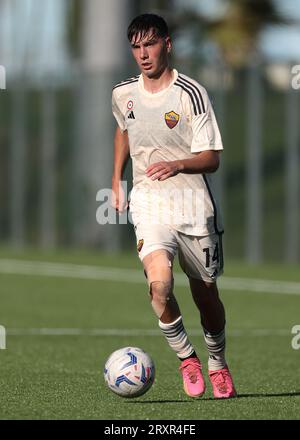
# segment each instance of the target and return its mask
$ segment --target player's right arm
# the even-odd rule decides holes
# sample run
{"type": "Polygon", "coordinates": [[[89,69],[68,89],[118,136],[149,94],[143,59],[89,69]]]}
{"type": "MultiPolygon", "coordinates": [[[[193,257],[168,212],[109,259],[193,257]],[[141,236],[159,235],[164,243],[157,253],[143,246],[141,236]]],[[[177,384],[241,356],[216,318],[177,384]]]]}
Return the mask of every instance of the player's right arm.
{"type": "Polygon", "coordinates": [[[114,140],[114,162],[112,180],[112,205],[117,211],[121,212],[127,208],[127,201],[125,198],[124,192],[121,184],[123,172],[129,157],[129,145],[128,134],[127,130],[121,131],[118,125],[116,129],[114,140]]]}

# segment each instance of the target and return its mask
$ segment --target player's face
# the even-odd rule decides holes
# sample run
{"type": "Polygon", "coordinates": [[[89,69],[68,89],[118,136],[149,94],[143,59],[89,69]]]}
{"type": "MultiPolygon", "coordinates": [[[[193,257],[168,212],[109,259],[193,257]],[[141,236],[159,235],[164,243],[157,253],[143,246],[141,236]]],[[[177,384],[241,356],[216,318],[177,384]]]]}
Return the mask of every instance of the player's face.
{"type": "Polygon", "coordinates": [[[131,42],[132,51],[134,58],[138,65],[142,73],[149,78],[155,78],[159,77],[162,72],[168,67],[168,55],[171,50],[171,41],[169,37],[163,38],[158,36],[153,33],[149,33],[142,38],[140,38],[140,35],[135,35],[131,42]]]}

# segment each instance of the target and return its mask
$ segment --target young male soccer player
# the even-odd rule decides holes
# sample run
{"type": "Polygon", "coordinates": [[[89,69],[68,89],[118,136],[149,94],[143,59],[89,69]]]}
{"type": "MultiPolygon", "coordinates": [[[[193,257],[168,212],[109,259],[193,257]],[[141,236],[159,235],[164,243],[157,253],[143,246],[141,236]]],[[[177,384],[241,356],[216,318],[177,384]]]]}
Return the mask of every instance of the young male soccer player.
{"type": "Polygon", "coordinates": [[[210,184],[210,174],[216,171],[219,165],[219,153],[223,148],[215,116],[205,89],[194,80],[169,67],[169,56],[172,46],[167,25],[163,18],[153,14],[144,14],[134,19],[128,29],[128,37],[134,58],[142,74],[117,84],[113,89],[112,102],[113,113],[118,123],[115,135],[115,152],[112,188],[115,195],[114,206],[120,213],[127,206],[120,185],[125,164],[130,154],[133,164],[133,188],[130,201],[130,210],[134,225],[137,241],[137,248],[147,278],[152,306],[159,320],[159,325],[169,344],[181,361],[180,369],[182,373],[185,392],[192,397],[202,396],[205,391],[205,383],[202,373],[202,365],[185,331],[180,310],[173,292],[173,274],[172,267],[174,256],[178,251],[180,265],[188,277],[192,296],[199,311],[209,356],[208,363],[209,376],[215,398],[235,397],[236,393],[225,358],[225,314],[224,307],[219,297],[216,282],[218,276],[222,273],[223,263],[221,237],[223,232],[220,217],[210,184]]]}

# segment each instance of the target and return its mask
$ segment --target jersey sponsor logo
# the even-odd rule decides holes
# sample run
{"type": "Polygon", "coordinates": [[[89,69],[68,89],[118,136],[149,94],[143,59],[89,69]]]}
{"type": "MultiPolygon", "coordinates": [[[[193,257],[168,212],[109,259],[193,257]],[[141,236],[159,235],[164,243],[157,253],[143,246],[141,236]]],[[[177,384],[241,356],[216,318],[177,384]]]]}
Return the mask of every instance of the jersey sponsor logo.
{"type": "Polygon", "coordinates": [[[133,101],[131,100],[129,100],[127,104],[127,109],[130,110],[133,108],[133,101]]]}
{"type": "Polygon", "coordinates": [[[137,247],[138,252],[140,252],[142,248],[144,243],[144,239],[140,239],[138,242],[137,247]]]}
{"type": "Polygon", "coordinates": [[[134,113],[135,112],[131,111],[128,116],[128,119],[135,119],[134,113]]]}
{"type": "Polygon", "coordinates": [[[170,113],[165,113],[165,121],[167,125],[170,129],[172,129],[176,126],[179,121],[180,117],[180,115],[173,111],[168,112],[170,113]]]}

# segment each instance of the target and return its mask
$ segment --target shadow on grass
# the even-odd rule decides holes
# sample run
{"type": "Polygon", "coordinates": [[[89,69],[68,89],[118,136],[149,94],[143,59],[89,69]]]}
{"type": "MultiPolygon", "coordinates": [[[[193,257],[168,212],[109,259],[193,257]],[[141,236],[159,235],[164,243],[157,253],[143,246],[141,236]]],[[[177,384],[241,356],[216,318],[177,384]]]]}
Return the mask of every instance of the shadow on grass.
{"type": "MultiPolygon", "coordinates": [[[[163,399],[155,400],[134,400],[128,401],[125,403],[134,404],[143,404],[166,403],[192,403],[195,401],[226,401],[229,399],[216,399],[212,397],[208,398],[191,399],[171,400],[167,399],[161,400],[163,399]]],[[[293,397],[300,396],[300,392],[288,392],[286,393],[267,393],[239,394],[236,398],[232,398],[229,400],[238,400],[242,398],[258,398],[281,397],[293,397]]]]}
{"type": "Polygon", "coordinates": [[[300,396],[300,391],[296,392],[278,393],[267,393],[261,394],[263,393],[251,394],[240,394],[239,393],[238,398],[247,398],[252,397],[256,398],[275,397],[291,397],[300,396]]]}

